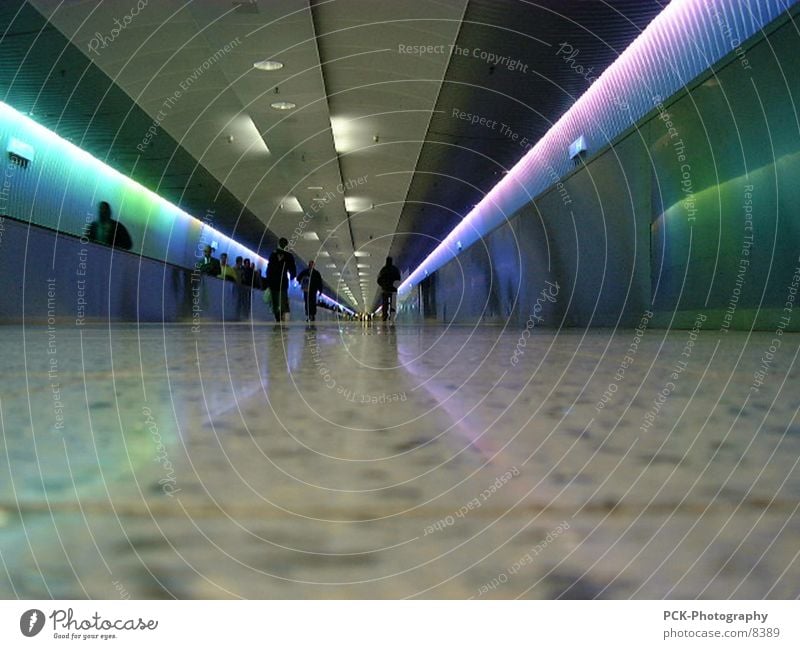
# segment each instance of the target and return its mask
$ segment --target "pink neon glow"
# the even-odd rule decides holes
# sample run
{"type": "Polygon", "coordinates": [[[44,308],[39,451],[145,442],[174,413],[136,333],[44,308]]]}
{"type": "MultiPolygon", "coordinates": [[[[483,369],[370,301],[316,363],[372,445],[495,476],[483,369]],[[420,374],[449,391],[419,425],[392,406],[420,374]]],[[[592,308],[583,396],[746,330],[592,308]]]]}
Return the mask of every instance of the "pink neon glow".
{"type": "Polygon", "coordinates": [[[785,0],[759,0],[757,16],[753,11],[742,9],[739,2],[728,0],[673,0],[604,72],[536,144],[453,230],[444,240],[398,288],[401,297],[428,274],[435,271],[514,214],[517,210],[568,173],[571,167],[568,157],[568,146],[581,135],[586,135],[589,153],[602,149],[618,135],[734,48],[734,39],[741,43],[787,8],[785,0]],[[719,26],[720,18],[733,17],[724,24],[726,31],[719,26]]]}

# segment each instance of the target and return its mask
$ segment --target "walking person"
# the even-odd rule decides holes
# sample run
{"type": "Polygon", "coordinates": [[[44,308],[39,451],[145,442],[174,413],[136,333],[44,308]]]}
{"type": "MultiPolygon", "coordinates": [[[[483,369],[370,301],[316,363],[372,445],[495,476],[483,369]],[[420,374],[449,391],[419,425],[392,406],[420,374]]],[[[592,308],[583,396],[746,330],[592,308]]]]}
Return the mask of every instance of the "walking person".
{"type": "Polygon", "coordinates": [[[387,257],[385,266],[380,270],[377,278],[377,282],[381,289],[382,293],[382,321],[386,321],[396,310],[394,304],[395,300],[394,298],[401,279],[401,275],[399,269],[393,265],[393,261],[392,257],[387,257]]]}
{"type": "Polygon", "coordinates": [[[315,268],[315,261],[309,261],[308,268],[301,272],[297,278],[301,285],[304,295],[304,301],[306,321],[314,322],[316,314],[318,293],[322,290],[322,278],[320,273],[315,268]]]}
{"type": "Polygon", "coordinates": [[[296,267],[293,255],[286,250],[289,241],[285,238],[279,238],[278,248],[269,256],[267,271],[267,284],[271,294],[273,313],[277,322],[288,319],[290,310],[288,296],[289,283],[296,275],[296,267]]]}

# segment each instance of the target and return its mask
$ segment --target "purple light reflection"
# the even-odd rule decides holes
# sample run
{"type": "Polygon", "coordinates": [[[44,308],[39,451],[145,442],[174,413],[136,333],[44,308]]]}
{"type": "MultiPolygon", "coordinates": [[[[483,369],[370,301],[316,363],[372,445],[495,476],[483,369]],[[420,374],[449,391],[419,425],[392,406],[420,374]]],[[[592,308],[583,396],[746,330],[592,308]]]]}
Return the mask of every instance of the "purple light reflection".
{"type": "Polygon", "coordinates": [[[741,43],[773,20],[795,2],[783,0],[759,0],[758,11],[745,9],[738,0],[673,0],[602,74],[572,106],[463,219],[399,287],[398,295],[401,299],[428,274],[432,273],[490,232],[570,171],[569,146],[579,136],[586,135],[588,153],[597,152],[654,108],[661,100],[669,97],[741,43]]]}

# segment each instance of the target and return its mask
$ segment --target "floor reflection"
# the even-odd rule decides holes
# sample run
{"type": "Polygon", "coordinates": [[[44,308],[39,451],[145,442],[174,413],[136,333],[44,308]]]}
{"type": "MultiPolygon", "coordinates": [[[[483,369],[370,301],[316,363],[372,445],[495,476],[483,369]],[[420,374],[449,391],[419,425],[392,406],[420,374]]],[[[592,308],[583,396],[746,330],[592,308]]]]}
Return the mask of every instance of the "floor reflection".
{"type": "Polygon", "coordinates": [[[749,390],[768,336],[702,333],[679,381],[669,377],[685,343],[685,332],[649,331],[623,378],[617,369],[629,345],[629,332],[536,333],[529,339],[522,362],[511,363],[519,336],[499,329],[353,323],[292,325],[169,327],[125,326],[58,330],[55,374],[44,330],[5,327],[1,348],[9,370],[0,382],[0,421],[6,460],[0,472],[0,593],[5,597],[116,598],[121,584],[132,598],[495,597],[796,597],[800,437],[796,417],[798,336],[785,335],[782,354],[759,392],[749,390]],[[652,416],[654,400],[670,379],[675,385],[652,416]]]}

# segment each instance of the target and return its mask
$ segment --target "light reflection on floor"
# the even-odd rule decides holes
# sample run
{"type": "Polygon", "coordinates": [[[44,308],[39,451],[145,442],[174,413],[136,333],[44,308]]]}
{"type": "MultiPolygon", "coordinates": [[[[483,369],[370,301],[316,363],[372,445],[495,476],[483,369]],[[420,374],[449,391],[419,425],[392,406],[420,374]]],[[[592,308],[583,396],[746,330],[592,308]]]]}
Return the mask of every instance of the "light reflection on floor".
{"type": "Polygon", "coordinates": [[[528,338],[517,366],[511,362],[520,332],[489,328],[325,324],[309,329],[301,325],[203,325],[197,335],[185,326],[59,328],[51,345],[45,328],[4,327],[1,345],[5,371],[0,388],[3,448],[8,459],[0,468],[0,596],[32,598],[159,598],[441,598],[629,598],[791,598],[799,596],[800,425],[797,421],[798,336],[787,335],[759,390],[751,389],[770,335],[703,332],[688,357],[683,356],[688,332],[649,330],[623,373],[619,370],[634,337],[632,331],[540,332],[528,338]],[[680,358],[688,362],[676,378],[672,376],[680,358]]]}

